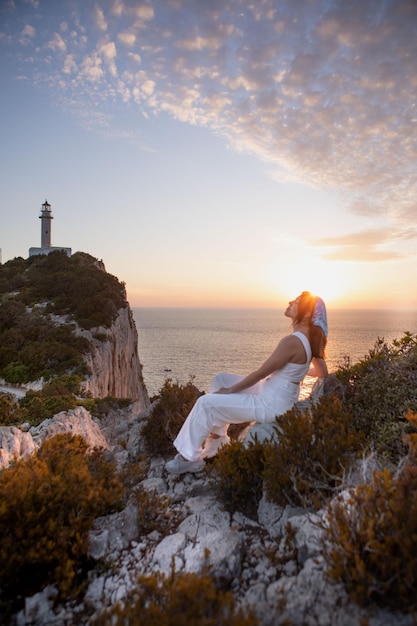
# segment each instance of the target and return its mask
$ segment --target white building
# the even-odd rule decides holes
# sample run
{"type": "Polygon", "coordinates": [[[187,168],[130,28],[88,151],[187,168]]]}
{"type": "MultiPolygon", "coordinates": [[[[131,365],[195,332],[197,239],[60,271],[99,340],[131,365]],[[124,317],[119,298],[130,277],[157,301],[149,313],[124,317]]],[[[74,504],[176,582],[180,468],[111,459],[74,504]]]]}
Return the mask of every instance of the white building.
{"type": "Polygon", "coordinates": [[[51,245],[51,231],[52,227],[51,223],[53,218],[51,210],[51,206],[45,199],[45,203],[42,206],[41,214],[39,217],[41,220],[41,248],[30,247],[29,252],[29,257],[43,254],[46,255],[57,250],[64,251],[69,256],[71,256],[71,248],[63,247],[55,247],[51,245]]]}

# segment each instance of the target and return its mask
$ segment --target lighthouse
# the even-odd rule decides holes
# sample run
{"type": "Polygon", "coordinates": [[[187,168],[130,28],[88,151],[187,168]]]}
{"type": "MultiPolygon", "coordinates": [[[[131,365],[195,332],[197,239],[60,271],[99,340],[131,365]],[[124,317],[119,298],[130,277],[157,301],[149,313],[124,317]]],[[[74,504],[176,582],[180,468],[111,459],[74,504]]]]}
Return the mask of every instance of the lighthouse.
{"type": "Polygon", "coordinates": [[[43,205],[42,204],[41,215],[38,217],[42,220],[41,225],[41,248],[51,248],[51,221],[53,218],[51,208],[51,206],[46,199],[43,205]]]}
{"type": "Polygon", "coordinates": [[[29,257],[42,254],[45,255],[57,250],[64,251],[69,256],[71,256],[71,248],[63,247],[53,247],[51,244],[52,219],[53,219],[51,206],[46,199],[42,206],[39,218],[41,219],[41,248],[30,247],[29,252],[29,257]]]}

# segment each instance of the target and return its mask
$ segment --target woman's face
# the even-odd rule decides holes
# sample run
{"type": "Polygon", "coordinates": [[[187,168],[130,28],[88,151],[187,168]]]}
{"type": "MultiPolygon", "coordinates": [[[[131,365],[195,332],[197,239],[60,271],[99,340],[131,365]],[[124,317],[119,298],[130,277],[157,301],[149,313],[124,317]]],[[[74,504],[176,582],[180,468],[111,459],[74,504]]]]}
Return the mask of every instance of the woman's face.
{"type": "Polygon", "coordinates": [[[285,312],[285,316],[286,316],[294,320],[298,312],[298,301],[299,303],[300,296],[294,300],[289,302],[288,306],[285,312]]]}

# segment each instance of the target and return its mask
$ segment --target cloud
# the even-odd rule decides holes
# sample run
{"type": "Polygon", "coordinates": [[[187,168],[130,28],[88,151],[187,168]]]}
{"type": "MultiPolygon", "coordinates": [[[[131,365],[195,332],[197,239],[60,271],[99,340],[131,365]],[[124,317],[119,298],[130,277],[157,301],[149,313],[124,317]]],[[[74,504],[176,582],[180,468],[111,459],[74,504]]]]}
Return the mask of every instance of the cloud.
{"type": "Polygon", "coordinates": [[[99,51],[102,56],[104,57],[107,62],[111,62],[117,55],[116,47],[114,43],[115,42],[107,42],[99,47],[99,51]]]}
{"type": "Polygon", "coordinates": [[[35,37],[36,35],[36,31],[34,27],[29,24],[26,24],[22,30],[19,37],[19,41],[23,46],[30,44],[35,37]]]}
{"type": "Polygon", "coordinates": [[[108,26],[102,9],[96,4],[94,7],[94,20],[96,25],[99,30],[103,31],[107,31],[108,26]]]}
{"type": "MultiPolygon", "coordinates": [[[[249,3],[243,0],[169,0],[154,0],[140,5],[134,0],[115,0],[94,4],[93,19],[80,0],[74,0],[65,18],[69,31],[61,31],[60,39],[46,39],[57,49],[68,52],[64,63],[51,70],[51,60],[36,53],[38,78],[43,73],[46,84],[59,86],[61,101],[70,100],[73,112],[85,110],[85,99],[90,97],[90,109],[99,106],[105,115],[118,96],[123,104],[134,98],[139,115],[147,117],[164,112],[179,120],[209,128],[226,139],[235,150],[253,153],[264,162],[272,176],[282,181],[296,181],[313,187],[340,190],[350,211],[366,219],[387,219],[398,228],[416,217],[417,205],[417,74],[414,67],[417,56],[417,5],[414,0],[383,0],[376,2],[321,0],[286,0],[249,3]],[[63,78],[71,76],[63,87],[63,78]],[[138,63],[142,72],[136,73],[138,63]]],[[[39,34],[26,25],[27,33],[20,32],[22,44],[39,48],[39,34]]],[[[62,11],[56,11],[56,31],[62,22],[62,11]]],[[[48,19],[53,20],[53,11],[48,3],[48,19]]]]}
{"type": "Polygon", "coordinates": [[[311,242],[314,246],[333,249],[324,254],[324,258],[330,260],[344,261],[369,262],[399,260],[416,254],[403,250],[400,252],[385,248],[394,243],[408,240],[417,239],[417,228],[412,227],[405,229],[396,230],[389,227],[381,228],[369,229],[334,237],[327,237],[315,239],[311,242]]]}
{"type": "Polygon", "coordinates": [[[66,50],[66,44],[64,40],[60,34],[58,33],[54,33],[52,39],[48,42],[47,47],[55,52],[59,51],[61,52],[65,52],[66,50]]]}
{"type": "Polygon", "coordinates": [[[131,47],[135,44],[136,40],[136,34],[127,32],[123,32],[118,34],[118,40],[123,44],[126,46],[131,47]]]}

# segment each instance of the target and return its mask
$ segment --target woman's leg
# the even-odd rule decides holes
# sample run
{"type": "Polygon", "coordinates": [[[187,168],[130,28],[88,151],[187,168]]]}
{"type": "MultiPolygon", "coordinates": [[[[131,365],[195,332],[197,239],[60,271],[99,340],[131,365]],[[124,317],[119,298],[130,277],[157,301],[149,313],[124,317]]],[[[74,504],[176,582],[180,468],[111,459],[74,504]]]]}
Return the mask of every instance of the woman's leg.
{"type": "MultiPolygon", "coordinates": [[[[214,378],[211,384],[210,388],[209,393],[215,393],[219,389],[223,387],[231,387],[236,383],[243,379],[243,376],[231,373],[218,373],[214,378]]],[[[214,426],[209,434],[215,437],[227,437],[227,432],[229,424],[230,423],[222,424],[214,426]]]]}
{"type": "Polygon", "coordinates": [[[203,458],[203,445],[207,437],[212,433],[224,436],[230,423],[244,423],[254,420],[256,411],[256,395],[243,393],[231,394],[219,394],[211,393],[199,398],[187,418],[174,442],[174,446],[183,457],[190,461],[196,461],[203,458]]]}

